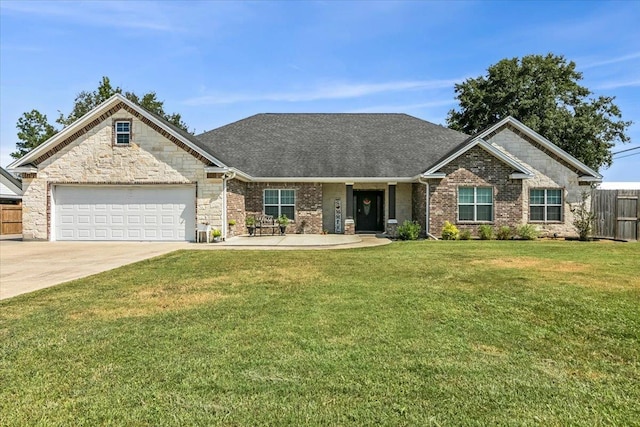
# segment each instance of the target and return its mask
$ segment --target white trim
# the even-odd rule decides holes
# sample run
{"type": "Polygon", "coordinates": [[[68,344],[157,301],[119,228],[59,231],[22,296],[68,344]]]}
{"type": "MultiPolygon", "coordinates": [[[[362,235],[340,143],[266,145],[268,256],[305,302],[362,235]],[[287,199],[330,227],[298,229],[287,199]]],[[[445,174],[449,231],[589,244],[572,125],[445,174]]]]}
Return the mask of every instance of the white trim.
{"type": "Polygon", "coordinates": [[[568,163],[596,179],[602,180],[602,175],[592,169],[541,135],[531,129],[516,119],[511,116],[509,116],[477,135],[478,138],[483,138],[508,123],[515,127],[564,160],[568,163]]]}
{"type": "Polygon", "coordinates": [[[602,176],[601,178],[586,176],[580,176],[578,179],[579,182],[588,182],[601,183],[602,181],[602,176]]]}
{"type": "Polygon", "coordinates": [[[513,180],[520,179],[530,179],[534,177],[531,175],[520,173],[513,173],[509,175],[509,179],[515,179],[513,180]]]}
{"type": "Polygon", "coordinates": [[[12,191],[13,194],[10,193],[6,194],[1,194],[2,198],[14,198],[21,199],[23,194],[23,192],[22,188],[17,186],[11,181],[3,176],[1,177],[1,182],[8,190],[12,191]]]}
{"type": "Polygon", "coordinates": [[[277,191],[278,204],[271,203],[267,206],[272,207],[276,206],[278,209],[278,215],[274,215],[274,218],[278,218],[282,215],[282,207],[293,207],[293,217],[288,219],[293,222],[295,222],[297,215],[296,208],[297,210],[297,192],[295,188],[265,188],[263,190],[262,209],[262,213],[266,215],[266,209],[267,205],[266,200],[266,191],[277,191]],[[293,191],[293,204],[283,204],[282,199],[281,192],[284,191],[293,191]]]}
{"type": "Polygon", "coordinates": [[[130,120],[115,119],[113,124],[114,140],[114,145],[121,146],[126,145],[130,145],[132,142],[132,121],[130,120]],[[118,124],[123,124],[121,123],[126,123],[128,130],[126,131],[118,131],[118,124]],[[118,142],[118,135],[127,135],[127,142],[125,143],[118,142]]]}
{"type": "Polygon", "coordinates": [[[10,164],[7,168],[10,172],[19,173],[36,173],[38,172],[38,168],[33,166],[10,167],[11,166],[10,164]]]}
{"type": "Polygon", "coordinates": [[[495,219],[495,188],[492,186],[484,186],[480,185],[476,186],[461,185],[457,187],[457,222],[462,223],[493,223],[495,219]],[[480,203],[478,200],[478,189],[486,189],[490,190],[491,198],[491,203],[480,203]],[[460,199],[460,189],[473,189],[473,200],[471,203],[467,202],[463,203],[460,199]],[[473,206],[473,219],[460,219],[460,206],[473,206]],[[491,217],[489,220],[483,219],[478,219],[478,208],[489,206],[491,207],[491,217]]]}
{"type": "Polygon", "coordinates": [[[280,183],[303,182],[332,183],[343,183],[346,185],[352,185],[355,183],[387,183],[390,179],[400,183],[409,183],[416,182],[415,178],[407,177],[329,177],[256,177],[246,176],[253,182],[271,182],[280,183]]]}
{"type": "Polygon", "coordinates": [[[432,173],[426,174],[426,173],[420,177],[424,178],[437,179],[445,178],[447,174],[443,173],[432,173]]]}
{"type": "Polygon", "coordinates": [[[471,141],[461,148],[422,174],[425,178],[430,177],[434,178],[447,176],[439,171],[443,167],[471,149],[478,146],[491,154],[498,159],[517,170],[524,175],[530,177],[534,176],[533,172],[520,163],[508,156],[503,152],[479,137],[475,137],[471,141]],[[440,174],[443,176],[435,176],[440,174]]]}
{"type": "Polygon", "coordinates": [[[44,143],[32,150],[24,156],[10,164],[7,168],[16,171],[18,167],[24,165],[37,158],[48,151],[68,136],[87,125],[95,116],[99,116],[101,112],[108,109],[118,102],[122,102],[179,140],[191,149],[213,163],[223,166],[226,166],[215,157],[195,145],[190,141],[169,127],[138,105],[130,101],[120,94],[114,94],[114,95],[84,115],[69,126],[63,129],[44,143]]]}

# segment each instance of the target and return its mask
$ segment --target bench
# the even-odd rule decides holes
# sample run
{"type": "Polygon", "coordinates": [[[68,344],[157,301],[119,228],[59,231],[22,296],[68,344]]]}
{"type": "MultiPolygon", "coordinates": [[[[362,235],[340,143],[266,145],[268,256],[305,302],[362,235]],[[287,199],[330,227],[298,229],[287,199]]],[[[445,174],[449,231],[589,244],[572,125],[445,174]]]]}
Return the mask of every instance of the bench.
{"type": "Polygon", "coordinates": [[[260,235],[262,235],[262,229],[271,229],[271,235],[275,235],[275,231],[279,229],[279,225],[276,221],[272,215],[261,215],[256,218],[255,226],[256,230],[256,235],[259,228],[260,232],[260,235]]]}

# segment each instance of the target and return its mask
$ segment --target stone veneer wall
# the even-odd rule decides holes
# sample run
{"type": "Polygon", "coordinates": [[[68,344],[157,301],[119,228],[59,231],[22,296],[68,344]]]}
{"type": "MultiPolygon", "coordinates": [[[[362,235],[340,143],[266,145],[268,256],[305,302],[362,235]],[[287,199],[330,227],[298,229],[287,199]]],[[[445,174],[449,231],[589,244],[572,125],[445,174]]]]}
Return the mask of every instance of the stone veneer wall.
{"type": "Polygon", "coordinates": [[[266,189],[294,189],[296,200],[296,213],[295,220],[291,222],[287,229],[287,233],[302,233],[302,221],[304,220],[306,224],[304,233],[319,234],[323,231],[322,206],[322,197],[323,185],[319,183],[246,183],[245,201],[246,215],[250,215],[257,216],[263,214],[263,191],[266,189]]]}
{"type": "Polygon", "coordinates": [[[23,236],[27,239],[49,239],[50,226],[50,189],[52,185],[65,183],[106,185],[111,184],[165,184],[188,183],[197,184],[196,205],[196,223],[209,223],[218,228],[222,227],[222,179],[207,179],[203,163],[168,139],[146,125],[125,109],[121,109],[83,134],[77,139],[67,144],[54,155],[44,159],[38,166],[38,172],[35,176],[27,175],[23,181],[23,236]],[[112,121],[116,119],[132,119],[132,143],[125,146],[114,146],[112,121]]]}
{"type": "MultiPolygon", "coordinates": [[[[478,227],[481,223],[459,222],[457,218],[457,189],[461,186],[475,186],[494,187],[494,220],[491,224],[497,227],[505,225],[514,226],[523,223],[522,180],[509,180],[509,175],[513,172],[511,168],[479,147],[474,147],[444,167],[441,171],[447,174],[445,178],[438,180],[430,180],[430,219],[430,233],[440,237],[445,220],[454,223],[460,230],[469,229],[476,236],[478,227]]],[[[414,187],[414,195],[419,196],[420,191],[414,187]]]]}
{"type": "Polygon", "coordinates": [[[560,236],[576,236],[577,232],[572,224],[574,216],[566,204],[576,205],[581,201],[582,193],[586,191],[590,194],[590,185],[580,185],[577,174],[574,168],[538,144],[530,138],[509,126],[504,126],[485,139],[488,142],[516,158],[534,172],[535,176],[531,179],[523,180],[523,189],[522,206],[524,217],[522,222],[527,222],[529,215],[529,191],[533,188],[562,188],[564,193],[563,216],[563,222],[531,222],[541,230],[543,235],[552,235],[556,233],[560,236]]]}

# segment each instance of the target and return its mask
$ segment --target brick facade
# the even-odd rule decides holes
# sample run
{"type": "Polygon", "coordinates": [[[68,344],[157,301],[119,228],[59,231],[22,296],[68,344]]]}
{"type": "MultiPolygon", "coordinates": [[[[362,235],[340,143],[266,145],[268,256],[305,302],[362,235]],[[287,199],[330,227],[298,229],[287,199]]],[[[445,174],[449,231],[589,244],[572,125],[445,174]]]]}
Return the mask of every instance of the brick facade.
{"type": "MultiPolygon", "coordinates": [[[[523,191],[522,180],[513,180],[508,177],[513,171],[510,167],[489,154],[479,147],[474,147],[441,169],[447,176],[440,180],[432,179],[429,186],[430,196],[429,204],[430,208],[429,223],[430,233],[440,237],[445,220],[449,221],[462,230],[467,229],[471,230],[472,234],[477,235],[478,226],[484,222],[476,222],[458,221],[458,187],[465,186],[493,187],[493,221],[488,224],[498,227],[505,225],[510,226],[515,226],[523,223],[523,191]]],[[[414,193],[419,196],[420,191],[416,189],[414,193]]]]}
{"type": "Polygon", "coordinates": [[[226,202],[227,200],[227,222],[234,220],[237,224],[233,226],[228,226],[228,233],[229,237],[236,235],[241,235],[247,232],[245,227],[246,213],[245,203],[246,187],[247,187],[246,183],[236,179],[232,179],[227,182],[226,202]]]}
{"type": "Polygon", "coordinates": [[[426,185],[421,183],[412,183],[412,220],[417,221],[420,225],[422,234],[426,233],[426,185]]]}
{"type": "Polygon", "coordinates": [[[318,234],[322,233],[323,228],[322,217],[322,184],[318,183],[246,183],[244,199],[245,199],[245,216],[260,216],[263,212],[263,194],[265,189],[291,189],[295,190],[295,219],[289,225],[287,229],[287,233],[303,233],[318,234]]]}

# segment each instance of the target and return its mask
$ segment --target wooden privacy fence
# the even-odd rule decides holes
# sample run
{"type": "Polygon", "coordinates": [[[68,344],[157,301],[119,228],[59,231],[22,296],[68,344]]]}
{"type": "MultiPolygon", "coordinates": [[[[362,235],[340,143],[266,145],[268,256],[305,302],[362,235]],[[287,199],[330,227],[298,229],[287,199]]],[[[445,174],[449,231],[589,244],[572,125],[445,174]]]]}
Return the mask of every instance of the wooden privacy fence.
{"type": "Polygon", "coordinates": [[[593,193],[591,206],[593,211],[596,215],[594,230],[594,237],[617,239],[620,240],[637,240],[640,235],[640,190],[603,190],[595,189],[593,193]]]}
{"type": "Polygon", "coordinates": [[[17,234],[22,234],[22,205],[10,205],[0,204],[0,235],[17,234]]]}

